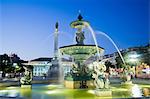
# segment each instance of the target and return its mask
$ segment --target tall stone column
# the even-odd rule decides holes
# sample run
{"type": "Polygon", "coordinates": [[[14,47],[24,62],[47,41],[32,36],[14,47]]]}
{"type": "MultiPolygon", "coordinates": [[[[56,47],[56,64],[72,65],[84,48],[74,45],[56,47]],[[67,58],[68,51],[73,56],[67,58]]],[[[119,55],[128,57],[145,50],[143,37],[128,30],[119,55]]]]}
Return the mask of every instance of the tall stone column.
{"type": "Polygon", "coordinates": [[[58,58],[58,22],[56,22],[55,27],[54,40],[54,57],[57,58],[58,58]]]}

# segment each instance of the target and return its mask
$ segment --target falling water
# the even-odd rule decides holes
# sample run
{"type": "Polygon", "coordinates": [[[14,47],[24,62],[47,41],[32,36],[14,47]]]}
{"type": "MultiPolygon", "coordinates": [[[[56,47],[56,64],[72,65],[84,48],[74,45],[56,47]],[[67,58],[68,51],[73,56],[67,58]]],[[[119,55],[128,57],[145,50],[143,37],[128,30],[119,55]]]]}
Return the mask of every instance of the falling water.
{"type": "Polygon", "coordinates": [[[118,51],[119,55],[120,56],[123,63],[124,65],[125,63],[125,61],[119,49],[111,38],[105,33],[104,32],[98,31],[98,33],[104,36],[109,39],[116,49],[118,51]]]}
{"type": "Polygon", "coordinates": [[[59,49],[58,52],[58,59],[59,71],[59,79],[58,79],[60,84],[63,84],[64,76],[63,72],[62,59],[62,55],[59,49]]]}
{"type": "Polygon", "coordinates": [[[94,42],[96,46],[97,52],[99,59],[102,58],[99,56],[101,56],[99,51],[98,44],[96,38],[95,33],[91,26],[89,24],[87,27],[90,31],[92,34],[92,36],[94,40],[94,42]]]}
{"type": "Polygon", "coordinates": [[[74,34],[73,41],[74,44],[76,41],[76,34],[74,34]]]}
{"type": "MultiPolygon", "coordinates": [[[[106,37],[110,40],[118,52],[120,57],[121,57],[121,59],[124,65],[125,63],[124,59],[120,51],[114,42],[106,33],[99,31],[98,33],[105,36],[106,37]]],[[[96,38],[95,33],[91,26],[89,25],[87,26],[90,31],[91,31],[93,39],[94,39],[94,43],[95,43],[97,49],[97,53],[99,57],[100,60],[100,52],[99,54],[98,44],[96,38]]]]}

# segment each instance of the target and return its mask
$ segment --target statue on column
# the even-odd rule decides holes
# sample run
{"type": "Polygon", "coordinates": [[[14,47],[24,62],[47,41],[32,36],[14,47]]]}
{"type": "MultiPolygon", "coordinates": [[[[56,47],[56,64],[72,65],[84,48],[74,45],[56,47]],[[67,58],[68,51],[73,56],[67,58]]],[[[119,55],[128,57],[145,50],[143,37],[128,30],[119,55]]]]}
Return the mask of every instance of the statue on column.
{"type": "Polygon", "coordinates": [[[105,75],[104,71],[106,71],[106,67],[103,63],[95,62],[93,63],[93,67],[94,73],[92,74],[92,78],[94,78],[94,84],[98,90],[99,89],[105,88],[108,89],[109,87],[109,81],[107,75],[105,75]]]}
{"type": "Polygon", "coordinates": [[[76,40],[77,44],[79,44],[83,45],[85,43],[83,42],[85,38],[84,36],[84,32],[77,32],[76,35],[76,40]]]}
{"type": "Polygon", "coordinates": [[[23,78],[22,76],[20,80],[21,85],[31,85],[32,77],[32,66],[28,65],[29,66],[23,66],[24,70],[25,70],[23,78]]]}

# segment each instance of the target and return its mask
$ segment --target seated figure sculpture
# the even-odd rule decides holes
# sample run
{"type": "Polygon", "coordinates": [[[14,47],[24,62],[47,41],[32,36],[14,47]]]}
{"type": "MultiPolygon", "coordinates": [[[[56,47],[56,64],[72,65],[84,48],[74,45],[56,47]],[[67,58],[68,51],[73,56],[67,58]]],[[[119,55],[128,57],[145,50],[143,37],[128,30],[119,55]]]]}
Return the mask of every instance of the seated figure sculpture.
{"type": "Polygon", "coordinates": [[[104,88],[108,89],[109,87],[109,83],[108,76],[107,78],[104,72],[105,70],[106,72],[106,67],[103,63],[95,62],[93,63],[93,67],[94,73],[92,74],[92,78],[94,78],[94,84],[96,87],[96,89],[100,89],[104,88]]]}
{"type": "Polygon", "coordinates": [[[25,76],[21,77],[20,81],[21,85],[30,85],[32,80],[32,69],[29,68],[25,66],[22,67],[25,69],[24,75],[25,76]]]}

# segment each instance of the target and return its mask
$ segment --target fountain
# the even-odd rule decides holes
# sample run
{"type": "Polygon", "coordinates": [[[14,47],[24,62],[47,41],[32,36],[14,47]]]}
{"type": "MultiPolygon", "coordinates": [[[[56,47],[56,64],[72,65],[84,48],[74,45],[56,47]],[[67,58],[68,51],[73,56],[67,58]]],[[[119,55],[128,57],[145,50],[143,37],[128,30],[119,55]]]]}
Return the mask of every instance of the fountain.
{"type": "MultiPolygon", "coordinates": [[[[87,73],[87,68],[84,63],[84,61],[88,59],[91,56],[96,54],[97,52],[97,46],[93,45],[85,45],[84,42],[85,37],[84,36],[83,28],[87,27],[90,24],[86,21],[82,20],[82,16],[80,14],[78,17],[78,20],[73,22],[70,24],[72,28],[76,28],[77,29],[76,36],[76,40],[77,44],[73,45],[64,46],[59,48],[60,52],[63,55],[64,54],[72,56],[74,58],[75,64],[76,65],[72,66],[72,71],[66,75],[65,76],[65,87],[70,88],[84,88],[91,87],[90,85],[91,81],[92,83],[91,74],[87,73]]],[[[98,48],[98,52],[102,52],[101,53],[105,50],[103,48],[99,47],[98,48]]]]}
{"type": "Polygon", "coordinates": [[[99,63],[100,55],[101,54],[103,54],[104,50],[104,48],[98,46],[95,35],[94,35],[92,31],[92,34],[94,39],[95,45],[90,45],[84,44],[84,40],[85,38],[83,29],[89,27],[89,22],[85,21],[81,15],[79,13],[78,20],[74,21],[70,24],[71,27],[77,29],[76,36],[76,40],[77,44],[73,45],[64,46],[59,48],[61,54],[64,55],[69,55],[74,58],[75,63],[72,67],[71,71],[66,76],[65,74],[64,80],[64,84],[66,88],[80,89],[83,88],[92,88],[96,87],[96,92],[95,92],[97,96],[111,96],[111,91],[109,90],[102,90],[104,89],[108,89],[109,87],[109,81],[106,77],[104,73],[106,70],[106,66],[100,62],[99,63]],[[87,64],[85,64],[85,61],[92,56],[95,56],[93,55],[98,55],[97,61],[93,63],[93,70],[91,70],[89,69],[87,64]],[[107,94],[102,94],[105,93],[107,94]],[[94,80],[94,84],[93,82],[94,80]]]}

